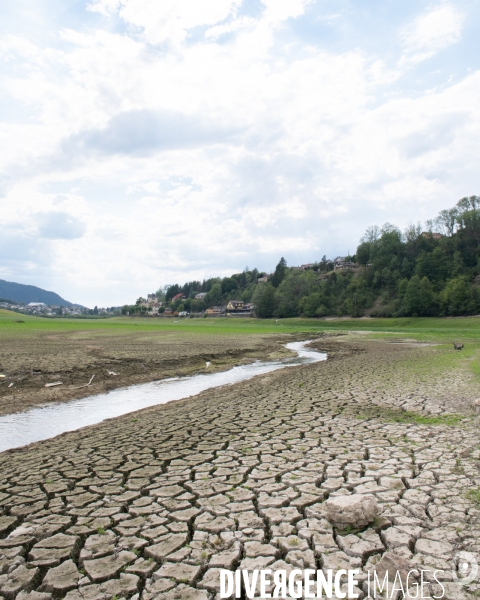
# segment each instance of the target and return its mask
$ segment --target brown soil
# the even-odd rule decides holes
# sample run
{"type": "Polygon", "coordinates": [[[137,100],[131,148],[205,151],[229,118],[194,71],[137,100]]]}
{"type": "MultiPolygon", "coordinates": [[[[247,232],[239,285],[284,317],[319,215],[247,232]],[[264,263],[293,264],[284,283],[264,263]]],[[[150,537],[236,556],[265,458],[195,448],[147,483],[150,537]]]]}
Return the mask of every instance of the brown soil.
{"type": "Polygon", "coordinates": [[[118,335],[109,334],[96,330],[40,335],[34,338],[14,338],[5,341],[0,351],[0,368],[7,377],[0,380],[0,415],[23,411],[39,404],[67,401],[135,384],[148,382],[174,376],[185,375],[205,370],[207,361],[211,363],[209,371],[220,370],[258,359],[275,358],[289,353],[282,345],[297,338],[291,335],[274,336],[270,335],[203,335],[184,333],[133,333],[118,335]],[[45,388],[46,384],[58,381],[63,385],[45,388]],[[94,374],[94,379],[89,387],[80,387],[88,383],[94,374]]]}

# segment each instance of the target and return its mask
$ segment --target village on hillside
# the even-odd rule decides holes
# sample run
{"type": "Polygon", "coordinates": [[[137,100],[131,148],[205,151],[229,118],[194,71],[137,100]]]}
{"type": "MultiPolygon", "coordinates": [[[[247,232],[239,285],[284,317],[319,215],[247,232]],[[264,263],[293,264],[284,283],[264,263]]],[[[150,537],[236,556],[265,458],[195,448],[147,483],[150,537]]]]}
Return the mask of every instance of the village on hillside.
{"type": "MultiPolygon", "coordinates": [[[[254,291],[250,298],[240,298],[235,296],[245,295],[245,291],[242,292],[242,276],[244,276],[246,284],[266,284],[275,277],[275,273],[268,274],[254,271],[235,275],[229,278],[210,280],[214,282],[210,288],[207,282],[192,282],[192,289],[196,285],[197,289],[181,290],[173,295],[168,293],[174,286],[169,287],[166,293],[162,292],[151,293],[144,297],[139,297],[134,306],[123,306],[122,315],[136,315],[141,314],[145,316],[158,317],[250,317],[256,316],[254,297],[254,291]],[[212,303],[211,291],[215,285],[221,285],[224,302],[212,303]],[[209,287],[208,291],[197,291],[198,287],[209,287]],[[229,290],[229,285],[232,280],[237,282],[234,287],[229,290]],[[250,282],[246,279],[250,273],[250,282]]],[[[312,270],[316,271],[319,280],[334,271],[360,268],[349,256],[339,256],[332,260],[323,258],[324,268],[319,270],[319,263],[309,263],[289,268],[294,271],[303,271],[312,270]]]]}
{"type": "Polygon", "coordinates": [[[26,304],[14,302],[7,300],[2,300],[0,303],[0,308],[23,314],[34,316],[49,317],[83,317],[100,316],[104,317],[121,315],[121,307],[101,308],[96,307],[92,309],[75,305],[70,306],[48,305],[42,302],[31,302],[26,304]]]}

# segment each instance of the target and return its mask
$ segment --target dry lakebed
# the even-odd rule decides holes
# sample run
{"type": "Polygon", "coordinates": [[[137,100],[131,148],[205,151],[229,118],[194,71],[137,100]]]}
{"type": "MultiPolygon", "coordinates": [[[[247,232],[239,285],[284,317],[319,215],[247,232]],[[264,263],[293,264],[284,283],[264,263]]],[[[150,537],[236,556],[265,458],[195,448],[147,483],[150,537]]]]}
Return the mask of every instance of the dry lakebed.
{"type": "MultiPolygon", "coordinates": [[[[357,593],[367,599],[367,572],[425,570],[424,596],[461,600],[479,596],[479,579],[459,586],[457,558],[462,551],[480,562],[480,451],[475,401],[478,393],[474,379],[450,372],[426,371],[420,378],[412,368],[438,351],[432,346],[325,336],[314,340],[311,348],[329,354],[326,361],[276,370],[229,386],[208,389],[195,396],[134,412],[30,445],[0,453],[0,599],[28,599],[104,600],[126,598],[149,600],[211,600],[219,598],[219,569],[359,569],[357,593]],[[376,506],[365,522],[349,509],[352,499],[376,506]],[[333,517],[329,503],[343,497],[346,508],[343,521],[333,517]]],[[[222,338],[212,351],[182,345],[177,361],[155,364],[149,379],[182,374],[203,368],[209,359],[217,369],[259,358],[285,356],[284,344],[300,336],[257,336],[234,350],[234,343],[222,338]]],[[[18,382],[14,392],[2,389],[2,415],[45,403],[80,396],[56,391],[50,398],[32,371],[32,381],[18,382]]],[[[102,375],[100,384],[88,394],[120,386],[102,375]]],[[[72,370],[72,382],[84,380],[95,366],[83,361],[84,377],[72,370]]],[[[140,372],[122,385],[149,380],[140,372]]],[[[127,363],[118,348],[116,361],[127,363]]],[[[95,360],[103,353],[99,342],[95,360]]]]}

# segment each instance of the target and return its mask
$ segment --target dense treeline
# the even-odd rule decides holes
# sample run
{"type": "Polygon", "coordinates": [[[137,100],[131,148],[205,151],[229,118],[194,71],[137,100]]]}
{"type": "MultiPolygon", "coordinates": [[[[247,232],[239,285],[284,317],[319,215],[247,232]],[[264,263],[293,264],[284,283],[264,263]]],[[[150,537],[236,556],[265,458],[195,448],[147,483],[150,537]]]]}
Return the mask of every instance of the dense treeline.
{"type": "Polygon", "coordinates": [[[209,306],[225,304],[232,298],[255,303],[257,316],[279,318],[299,316],[313,317],[332,316],[415,316],[465,315],[480,312],[480,197],[472,196],[461,200],[452,209],[441,211],[437,218],[427,222],[424,229],[419,224],[409,226],[403,233],[395,226],[388,223],[381,227],[375,226],[369,227],[360,242],[355,255],[346,258],[355,264],[353,268],[334,270],[333,263],[324,258],[307,269],[289,268],[283,257],[266,283],[257,281],[263,274],[247,268],[241,273],[224,278],[189,282],[182,286],[169,286],[157,292],[158,297],[177,310],[200,312],[209,306]],[[171,304],[172,298],[180,292],[186,297],[171,304]],[[207,294],[202,301],[193,297],[201,291],[207,294]]]}

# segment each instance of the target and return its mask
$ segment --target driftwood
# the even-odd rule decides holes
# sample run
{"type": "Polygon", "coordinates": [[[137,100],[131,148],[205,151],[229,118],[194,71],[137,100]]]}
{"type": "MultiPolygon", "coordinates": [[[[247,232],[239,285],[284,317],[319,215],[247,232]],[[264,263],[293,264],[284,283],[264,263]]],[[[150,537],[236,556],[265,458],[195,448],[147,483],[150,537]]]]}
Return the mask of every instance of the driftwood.
{"type": "Polygon", "coordinates": [[[49,383],[45,384],[46,389],[47,388],[60,385],[63,385],[63,382],[58,381],[58,382],[49,383]]]}
{"type": "Polygon", "coordinates": [[[454,343],[454,349],[457,350],[462,350],[464,346],[464,344],[456,343],[454,343]]]}
{"type": "Polygon", "coordinates": [[[95,376],[95,373],[91,378],[89,382],[86,384],[80,386],[72,387],[71,386],[67,389],[74,390],[79,389],[90,386],[95,376]]]}

